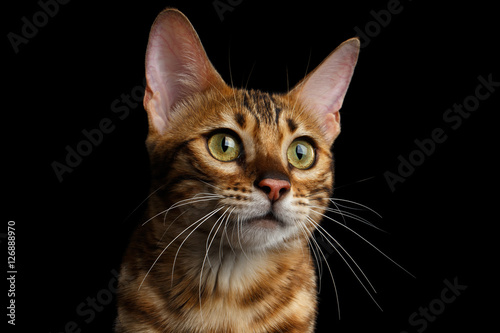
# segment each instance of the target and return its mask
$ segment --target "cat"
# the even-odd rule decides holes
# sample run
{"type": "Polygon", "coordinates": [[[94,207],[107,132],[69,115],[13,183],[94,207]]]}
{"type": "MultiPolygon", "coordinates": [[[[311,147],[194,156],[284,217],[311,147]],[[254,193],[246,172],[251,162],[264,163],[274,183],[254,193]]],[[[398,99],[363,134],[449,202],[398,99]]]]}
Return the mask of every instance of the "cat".
{"type": "Polygon", "coordinates": [[[144,98],[144,106],[148,115],[149,131],[146,143],[151,165],[151,189],[145,221],[135,231],[124,256],[120,272],[115,333],[137,332],[256,332],[314,332],[317,313],[317,280],[309,241],[328,207],[333,190],[334,164],[331,148],[340,131],[340,110],[357,61],[360,45],[358,38],[348,39],[338,47],[315,69],[286,94],[272,94],[254,90],[239,89],[228,86],[210,63],[197,34],[187,18],[179,10],[168,8],[158,15],[151,29],[146,54],[146,72],[147,86],[144,98]]]}

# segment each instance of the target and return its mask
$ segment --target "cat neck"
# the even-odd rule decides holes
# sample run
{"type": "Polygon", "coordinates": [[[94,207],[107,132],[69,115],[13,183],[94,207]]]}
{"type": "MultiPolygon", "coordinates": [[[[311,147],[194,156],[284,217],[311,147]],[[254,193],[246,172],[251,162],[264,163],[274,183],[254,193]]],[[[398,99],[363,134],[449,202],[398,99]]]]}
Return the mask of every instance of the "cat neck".
{"type": "Polygon", "coordinates": [[[293,238],[275,247],[255,250],[237,248],[226,245],[222,246],[215,240],[212,245],[204,232],[185,233],[176,239],[179,231],[172,228],[165,233],[165,228],[173,221],[163,221],[163,218],[156,218],[148,223],[154,232],[139,229],[139,234],[144,236],[156,234],[155,239],[133,242],[149,248],[140,252],[155,254],[146,259],[152,263],[156,260],[147,279],[162,280],[168,279],[168,284],[173,285],[183,284],[187,280],[191,281],[197,285],[201,284],[209,288],[225,293],[231,293],[238,290],[243,286],[261,284],[263,280],[271,279],[277,275],[281,275],[288,271],[297,269],[307,263],[307,267],[312,267],[312,260],[306,240],[301,238],[293,238]],[[156,244],[155,250],[151,252],[151,244],[156,244]]]}
{"type": "Polygon", "coordinates": [[[204,263],[197,263],[193,262],[193,268],[203,266],[203,272],[206,276],[206,283],[212,282],[215,287],[229,292],[242,286],[255,284],[259,284],[263,278],[273,278],[274,275],[281,275],[284,271],[294,269],[299,263],[310,260],[308,249],[302,242],[296,240],[291,244],[277,248],[249,251],[225,249],[225,253],[221,255],[218,250],[211,251],[209,255],[204,258],[204,263]]]}
{"type": "Polygon", "coordinates": [[[182,279],[189,275],[191,279],[196,279],[201,283],[224,292],[233,292],[241,287],[259,283],[264,278],[271,278],[277,274],[281,274],[285,271],[293,269],[300,263],[311,260],[308,248],[305,241],[295,239],[280,247],[252,250],[235,249],[228,246],[221,247],[213,244],[207,251],[207,241],[201,242],[193,238],[192,242],[188,239],[181,249],[173,247],[168,255],[174,257],[172,264],[174,279],[182,279]],[[180,269],[184,272],[179,271],[179,275],[175,274],[175,270],[180,269]],[[185,251],[181,250],[185,247],[185,251]]]}
{"type": "MultiPolygon", "coordinates": [[[[166,228],[176,218],[159,216],[136,230],[125,257],[120,274],[120,282],[123,290],[120,299],[120,304],[128,309],[122,311],[119,321],[126,322],[135,317],[126,315],[127,311],[147,310],[163,332],[195,332],[194,327],[199,328],[198,332],[247,332],[250,326],[254,332],[269,332],[275,327],[289,328],[291,322],[298,328],[297,332],[313,332],[316,309],[316,279],[313,262],[306,239],[294,238],[277,247],[251,251],[218,246],[216,241],[207,252],[207,234],[201,233],[174,239],[184,227],[176,231],[174,226],[165,233],[166,228]]],[[[138,331],[144,328],[143,324],[133,322],[132,326],[138,331]]]]}

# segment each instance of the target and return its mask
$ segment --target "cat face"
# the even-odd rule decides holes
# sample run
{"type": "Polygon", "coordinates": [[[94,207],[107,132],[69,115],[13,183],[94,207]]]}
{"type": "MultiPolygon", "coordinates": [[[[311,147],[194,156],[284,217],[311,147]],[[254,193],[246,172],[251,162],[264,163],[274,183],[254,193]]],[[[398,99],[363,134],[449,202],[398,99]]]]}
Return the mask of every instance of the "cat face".
{"type": "MultiPolygon", "coordinates": [[[[203,201],[186,207],[184,215],[186,224],[194,222],[218,208],[222,208],[214,217],[225,215],[219,222],[224,224],[225,235],[221,240],[234,248],[264,248],[281,244],[288,239],[302,235],[308,235],[315,226],[308,218],[318,221],[319,217],[310,210],[311,205],[321,212],[327,206],[333,183],[333,164],[329,143],[321,134],[321,124],[288,96],[271,95],[260,92],[228,89],[222,91],[214,90],[189,99],[176,109],[171,124],[175,130],[167,131],[162,136],[149,140],[152,159],[152,170],[158,170],[155,176],[159,187],[165,182],[167,188],[165,202],[171,203],[192,198],[217,195],[216,200],[203,201]]],[[[213,218],[198,229],[209,233],[216,219],[213,218]]]]}
{"type": "Polygon", "coordinates": [[[273,94],[232,88],[225,84],[210,63],[194,30],[187,19],[179,11],[171,10],[161,13],[152,27],[146,59],[147,88],[144,103],[148,112],[150,129],[147,144],[151,160],[154,195],[151,199],[151,207],[160,212],[168,212],[176,216],[172,226],[178,232],[192,230],[204,245],[210,241],[237,250],[259,250],[278,247],[310,236],[328,205],[333,187],[333,161],[330,147],[340,131],[339,111],[353,71],[360,44],[356,39],[345,42],[316,69],[287,94],[273,94]]]}

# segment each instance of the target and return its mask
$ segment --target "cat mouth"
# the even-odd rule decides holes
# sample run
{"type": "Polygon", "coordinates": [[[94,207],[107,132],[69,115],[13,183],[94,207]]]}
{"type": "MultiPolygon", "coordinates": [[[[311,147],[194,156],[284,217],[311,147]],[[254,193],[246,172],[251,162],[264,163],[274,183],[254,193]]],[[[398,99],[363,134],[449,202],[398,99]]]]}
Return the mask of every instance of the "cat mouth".
{"type": "Polygon", "coordinates": [[[268,213],[267,215],[259,217],[253,218],[247,221],[248,224],[254,227],[256,227],[266,229],[276,229],[276,228],[284,226],[284,223],[276,218],[272,213],[268,213]]]}

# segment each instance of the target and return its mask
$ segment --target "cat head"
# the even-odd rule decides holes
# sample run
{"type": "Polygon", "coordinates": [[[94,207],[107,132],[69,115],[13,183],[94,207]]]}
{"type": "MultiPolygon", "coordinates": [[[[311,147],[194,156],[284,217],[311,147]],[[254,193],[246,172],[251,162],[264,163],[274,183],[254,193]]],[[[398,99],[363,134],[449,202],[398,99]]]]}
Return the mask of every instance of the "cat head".
{"type": "Polygon", "coordinates": [[[151,200],[158,213],[171,207],[180,218],[173,223],[183,230],[194,223],[200,224],[197,232],[211,234],[233,248],[260,249],[279,246],[297,238],[310,235],[328,206],[333,187],[333,162],[331,147],[340,132],[340,109],[355,67],[359,51],[359,40],[351,39],[340,45],[314,70],[286,94],[270,94],[258,91],[233,88],[227,85],[211,64],[193,27],[182,13],[173,9],[167,9],[158,16],[152,27],[146,54],[146,71],[147,87],[144,99],[149,121],[147,145],[151,161],[153,190],[157,190],[151,200]]]}

